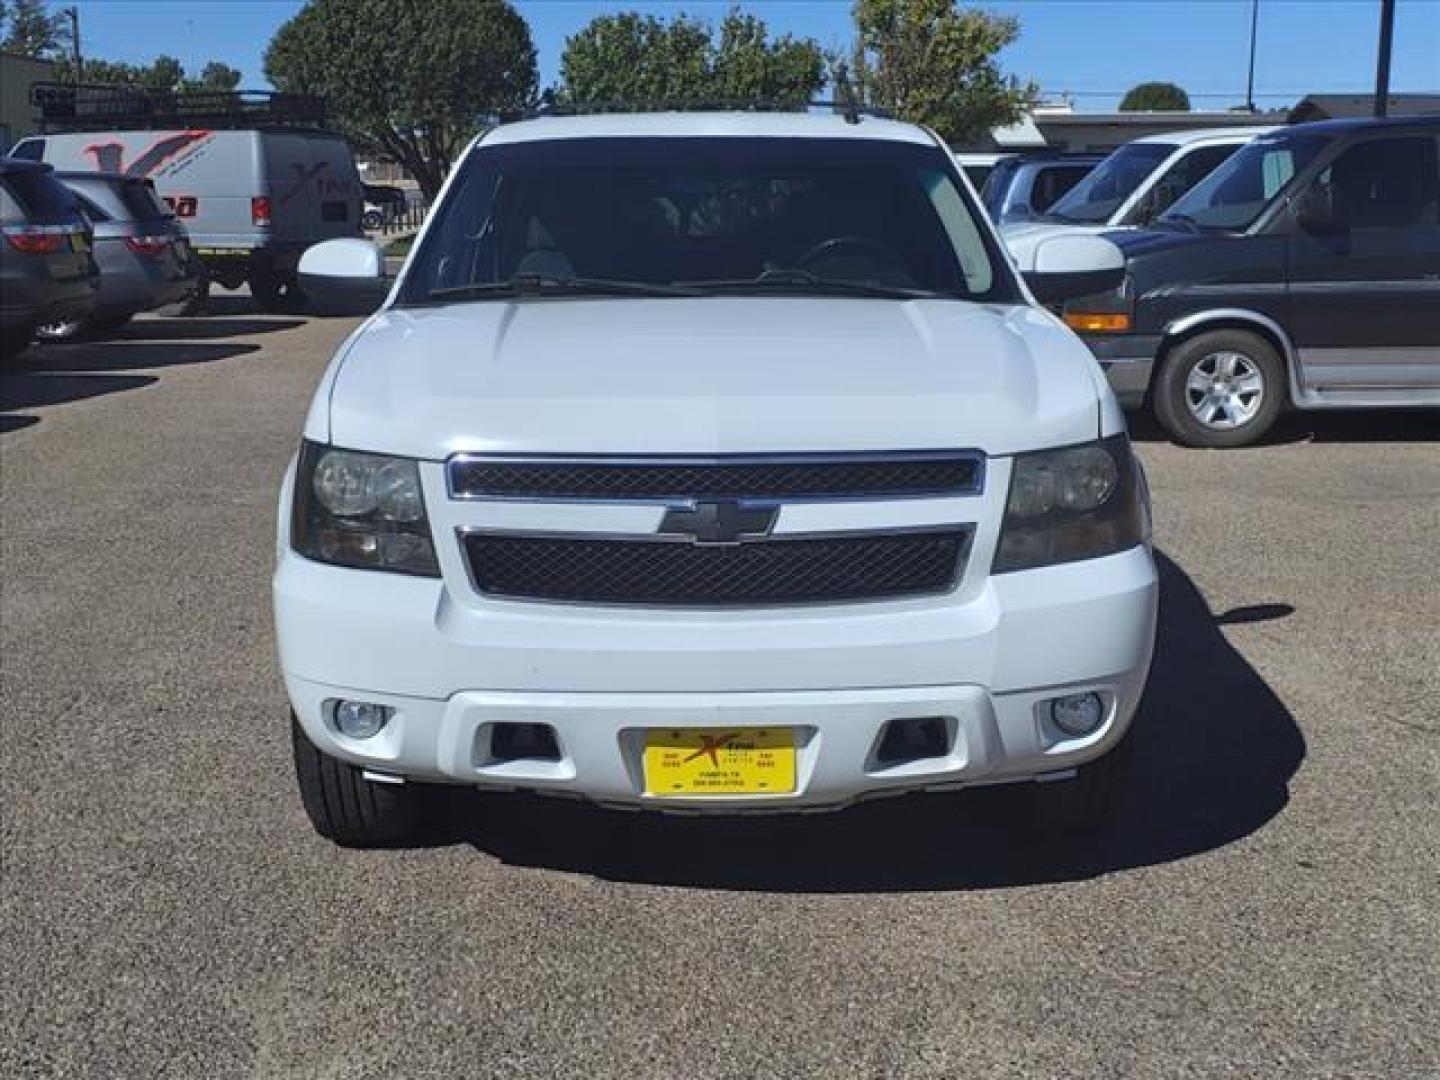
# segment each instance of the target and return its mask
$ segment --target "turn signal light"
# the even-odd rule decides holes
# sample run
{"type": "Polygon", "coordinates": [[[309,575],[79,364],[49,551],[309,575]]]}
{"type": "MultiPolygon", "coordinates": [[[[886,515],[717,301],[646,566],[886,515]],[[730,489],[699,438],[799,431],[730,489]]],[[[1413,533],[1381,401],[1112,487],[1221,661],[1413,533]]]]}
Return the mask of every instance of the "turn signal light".
{"type": "Polygon", "coordinates": [[[1124,313],[1085,312],[1064,312],[1063,320],[1067,326],[1076,331],[1096,333],[1113,333],[1130,331],[1132,324],[1131,315],[1124,313]]]}

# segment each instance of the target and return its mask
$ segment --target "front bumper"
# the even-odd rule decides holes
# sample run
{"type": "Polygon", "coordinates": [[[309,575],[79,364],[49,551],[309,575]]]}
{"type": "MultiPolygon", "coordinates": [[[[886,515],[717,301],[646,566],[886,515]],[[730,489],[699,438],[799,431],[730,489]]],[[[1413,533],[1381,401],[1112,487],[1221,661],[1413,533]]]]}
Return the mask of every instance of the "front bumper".
{"type": "Polygon", "coordinates": [[[1120,403],[1129,409],[1143,405],[1148,392],[1155,359],[1162,341],[1160,335],[1111,335],[1081,334],[1082,339],[1091,350],[1105,372],[1120,403]]]}
{"type": "Polygon", "coordinates": [[[482,612],[449,595],[445,581],[334,568],[283,551],[273,585],[280,653],[289,698],[309,738],[324,752],[379,773],[422,780],[570,793],[603,802],[687,810],[785,810],[839,805],[864,796],[910,789],[1024,780],[1067,769],[1104,753],[1125,733],[1142,691],[1153,645],[1158,585],[1151,553],[1142,547],[1105,558],[990,578],[947,604],[880,603],[756,613],[616,611],[514,603],[482,612]],[[797,787],[791,795],[660,797],[645,794],[641,755],[646,727],[788,726],[797,734],[797,787]],[[951,734],[947,754],[881,768],[874,753],[888,720],[915,716],[944,716],[951,734]],[[498,722],[539,722],[555,728],[560,760],[488,762],[488,726],[498,722]],[[1107,717],[1098,732],[1070,739],[1051,726],[1040,703],[1057,695],[1093,689],[1107,702],[1107,717]],[[379,735],[364,741],[343,737],[329,719],[333,701],[352,698],[394,706],[396,715],[379,735]]]}

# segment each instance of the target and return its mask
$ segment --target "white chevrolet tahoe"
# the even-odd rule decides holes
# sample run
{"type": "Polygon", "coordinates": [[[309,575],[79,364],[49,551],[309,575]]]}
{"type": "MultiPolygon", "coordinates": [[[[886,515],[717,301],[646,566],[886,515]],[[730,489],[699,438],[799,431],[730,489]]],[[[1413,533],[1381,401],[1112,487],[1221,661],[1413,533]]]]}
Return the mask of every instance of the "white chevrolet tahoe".
{"type": "Polygon", "coordinates": [[[382,305],[338,350],[315,395],[281,493],[274,603],[301,798],[317,831],[343,844],[396,843],[411,834],[432,783],[577,795],[605,804],[718,813],[812,809],[907,790],[1027,782],[1046,820],[1095,825],[1150,665],[1158,597],[1146,489],[1114,398],[1089,350],[1038,302],[1115,288],[1123,271],[1118,250],[1095,236],[1052,245],[1022,282],[941,141],[917,126],[839,115],[690,113],[529,119],[488,131],[462,156],[398,279],[389,281],[373,244],[343,239],[311,248],[300,267],[309,291],[385,295],[382,305]]]}

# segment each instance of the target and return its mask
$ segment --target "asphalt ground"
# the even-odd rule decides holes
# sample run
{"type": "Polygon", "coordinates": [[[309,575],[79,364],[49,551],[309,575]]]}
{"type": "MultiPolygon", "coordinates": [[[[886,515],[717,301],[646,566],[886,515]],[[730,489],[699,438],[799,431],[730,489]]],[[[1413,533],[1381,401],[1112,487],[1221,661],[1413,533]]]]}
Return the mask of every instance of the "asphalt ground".
{"type": "Polygon", "coordinates": [[[1013,792],[910,796],[824,816],[729,821],[658,818],[541,799],[463,794],[448,805],[453,824],[414,848],[364,853],[337,849],[311,833],[295,793],[268,603],[275,490],[314,383],[353,320],[268,318],[227,297],[209,319],[141,320],[119,342],[35,349],[0,376],[0,510],[3,514],[3,678],[0,1076],[122,1077],[509,1077],[1436,1076],[1440,1065],[1440,419],[1433,413],[1292,418],[1266,447],[1217,454],[1179,449],[1139,432],[1154,494],[1164,582],[1160,642],[1119,824],[1097,845],[1048,844],[1013,826],[1013,792]]]}

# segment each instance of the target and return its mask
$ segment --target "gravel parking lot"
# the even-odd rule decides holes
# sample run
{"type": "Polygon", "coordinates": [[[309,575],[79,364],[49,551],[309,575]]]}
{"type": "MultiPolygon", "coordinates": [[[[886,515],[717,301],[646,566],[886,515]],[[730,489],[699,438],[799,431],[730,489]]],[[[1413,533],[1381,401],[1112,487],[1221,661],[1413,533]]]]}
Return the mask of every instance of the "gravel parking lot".
{"type": "Polygon", "coordinates": [[[418,849],[343,852],[313,835],[296,799],[268,605],[275,490],[316,378],[353,320],[262,317],[228,296],[210,319],[140,320],[119,342],[34,349],[0,378],[3,550],[3,1033],[3,1076],[187,1077],[534,1076],[695,1077],[1073,1075],[1436,1076],[1440,1056],[1440,418],[1422,414],[1294,417],[1267,447],[1220,453],[1188,451],[1145,437],[1164,575],[1161,636],[1122,823],[1096,847],[1047,846],[1006,825],[1014,800],[1007,792],[920,796],[798,819],[661,819],[539,799],[453,798],[454,827],[418,849]]]}

